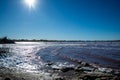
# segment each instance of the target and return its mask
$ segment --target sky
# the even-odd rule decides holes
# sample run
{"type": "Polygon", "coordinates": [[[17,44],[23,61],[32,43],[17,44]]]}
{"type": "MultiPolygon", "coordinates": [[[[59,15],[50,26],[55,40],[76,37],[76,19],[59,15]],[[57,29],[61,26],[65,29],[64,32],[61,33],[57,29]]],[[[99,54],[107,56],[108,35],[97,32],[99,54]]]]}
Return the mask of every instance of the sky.
{"type": "Polygon", "coordinates": [[[6,36],[13,39],[39,39],[58,40],[120,40],[120,0],[36,0],[36,4],[31,8],[26,3],[25,5],[25,0],[0,0],[0,37],[2,37],[6,36]]]}

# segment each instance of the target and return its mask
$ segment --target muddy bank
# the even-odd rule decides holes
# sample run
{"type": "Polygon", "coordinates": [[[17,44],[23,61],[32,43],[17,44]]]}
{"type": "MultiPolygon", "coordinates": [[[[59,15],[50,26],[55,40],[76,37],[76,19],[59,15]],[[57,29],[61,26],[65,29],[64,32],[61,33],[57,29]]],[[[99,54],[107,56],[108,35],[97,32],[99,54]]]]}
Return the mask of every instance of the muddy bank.
{"type": "Polygon", "coordinates": [[[54,79],[59,78],[56,74],[52,74],[52,76],[50,73],[44,72],[40,71],[42,72],[39,71],[38,73],[32,72],[26,72],[22,70],[11,69],[7,68],[0,68],[0,80],[56,80],[54,79]]]}
{"type": "Polygon", "coordinates": [[[49,62],[45,64],[44,71],[32,72],[28,72],[21,70],[11,69],[3,67],[0,68],[0,80],[120,80],[120,70],[109,68],[101,67],[94,64],[90,64],[85,62],[80,62],[79,65],[73,66],[64,66],[54,64],[56,63],[49,62]]]}
{"type": "Polygon", "coordinates": [[[116,69],[108,68],[99,66],[95,64],[91,64],[84,62],[79,62],[79,65],[71,67],[69,66],[70,67],[66,66],[68,67],[64,66],[55,66],[55,65],[51,63],[47,64],[50,68],[51,66],[53,70],[53,73],[55,73],[59,75],[59,78],[54,79],[57,80],[120,80],[120,70],[116,69]]]}

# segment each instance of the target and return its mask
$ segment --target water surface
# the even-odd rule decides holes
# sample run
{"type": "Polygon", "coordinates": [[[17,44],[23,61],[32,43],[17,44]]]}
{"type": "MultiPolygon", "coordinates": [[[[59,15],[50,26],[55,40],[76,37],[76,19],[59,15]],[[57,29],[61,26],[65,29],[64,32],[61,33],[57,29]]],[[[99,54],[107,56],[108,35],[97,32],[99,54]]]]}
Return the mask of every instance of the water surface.
{"type": "Polygon", "coordinates": [[[1,44],[0,47],[5,48],[9,48],[10,50],[9,52],[5,53],[0,53],[0,67],[5,67],[15,69],[13,68],[20,70],[20,69],[28,72],[35,72],[44,71],[44,69],[46,65],[46,63],[50,62],[54,63],[54,66],[73,66],[77,65],[77,62],[80,61],[85,61],[91,63],[99,64],[105,66],[109,66],[115,68],[119,68],[120,66],[120,42],[16,42],[16,44],[1,44]]]}

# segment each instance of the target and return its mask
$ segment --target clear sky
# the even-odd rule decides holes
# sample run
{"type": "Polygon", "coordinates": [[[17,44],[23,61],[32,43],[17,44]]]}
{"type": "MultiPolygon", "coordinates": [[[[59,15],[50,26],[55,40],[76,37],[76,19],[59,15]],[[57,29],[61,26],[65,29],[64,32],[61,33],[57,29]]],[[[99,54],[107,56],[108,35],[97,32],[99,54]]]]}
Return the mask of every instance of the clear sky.
{"type": "Polygon", "coordinates": [[[119,39],[120,41],[120,0],[35,0],[37,1],[33,8],[28,7],[24,0],[0,0],[0,37],[7,36],[10,38],[15,38],[19,39],[23,38],[28,39],[47,39],[66,40],[112,40],[119,39]]]}

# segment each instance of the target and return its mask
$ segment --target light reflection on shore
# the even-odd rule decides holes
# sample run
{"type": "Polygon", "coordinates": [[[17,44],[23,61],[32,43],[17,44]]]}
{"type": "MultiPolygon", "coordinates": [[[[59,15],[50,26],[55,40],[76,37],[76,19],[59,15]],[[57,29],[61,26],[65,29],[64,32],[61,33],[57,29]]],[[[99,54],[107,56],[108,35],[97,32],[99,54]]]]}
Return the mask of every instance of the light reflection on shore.
{"type": "MultiPolygon", "coordinates": [[[[72,66],[70,65],[74,66],[74,64],[70,61],[84,60],[93,62],[91,61],[97,61],[101,63],[108,64],[112,64],[112,66],[116,66],[118,65],[112,62],[119,62],[120,57],[118,53],[120,52],[120,46],[112,43],[113,44],[103,43],[95,44],[91,43],[87,44],[83,43],[78,44],[78,43],[59,43],[55,42],[55,43],[50,42],[46,43],[42,42],[16,42],[16,44],[6,44],[5,47],[10,47],[8,48],[12,49],[12,53],[8,53],[7,55],[11,55],[12,56],[2,57],[1,55],[0,60],[0,67],[4,67],[11,68],[21,69],[28,72],[37,72],[41,71],[41,69],[45,68],[46,63],[48,62],[52,62],[55,64],[51,67],[72,66]],[[103,55],[104,53],[104,57],[103,55]]],[[[3,47],[1,44],[0,46],[3,47]]]]}

